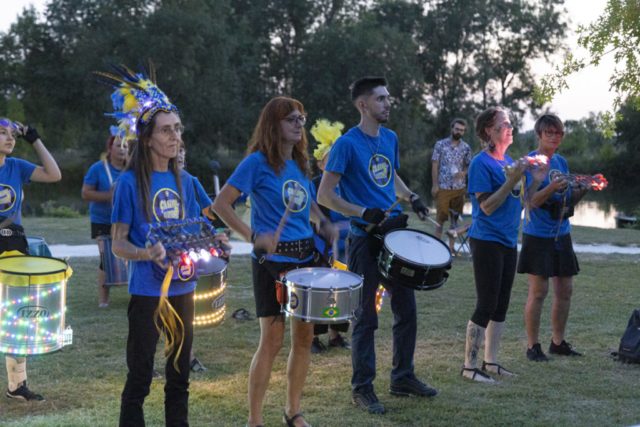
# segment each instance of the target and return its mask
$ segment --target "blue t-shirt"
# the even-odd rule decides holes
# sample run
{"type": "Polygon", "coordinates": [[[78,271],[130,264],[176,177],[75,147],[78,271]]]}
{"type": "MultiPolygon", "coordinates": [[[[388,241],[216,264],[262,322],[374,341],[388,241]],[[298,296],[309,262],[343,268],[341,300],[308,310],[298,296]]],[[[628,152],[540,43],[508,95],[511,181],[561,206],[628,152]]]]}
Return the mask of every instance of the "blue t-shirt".
{"type": "MultiPolygon", "coordinates": [[[[163,172],[153,171],[151,178],[150,200],[152,204],[152,223],[161,222],[171,219],[191,218],[200,216],[192,182],[192,177],[187,173],[181,170],[181,178],[183,199],[180,198],[175,179],[171,171],[163,172]]],[[[138,194],[136,178],[133,171],[128,171],[120,176],[117,182],[113,199],[113,210],[111,220],[114,224],[119,222],[130,226],[128,240],[137,247],[144,248],[147,240],[143,225],[148,223],[138,194]]],[[[149,296],[160,296],[161,284],[166,272],[155,263],[151,261],[133,261],[130,265],[129,293],[136,295],[149,296]]],[[[169,296],[180,295],[193,291],[197,285],[195,281],[182,282],[174,279],[169,289],[169,296]]]]}
{"type": "Polygon", "coordinates": [[[499,242],[508,247],[516,247],[522,208],[520,199],[521,183],[517,184],[511,191],[501,206],[490,216],[486,215],[480,206],[475,195],[476,193],[497,192],[507,180],[503,169],[505,165],[514,163],[509,156],[505,155],[505,161],[498,161],[484,151],[474,157],[470,165],[468,177],[469,177],[468,192],[471,196],[473,221],[468,232],[469,236],[478,239],[499,242]]]}
{"type": "MultiPolygon", "coordinates": [[[[268,164],[265,156],[258,151],[247,156],[240,164],[226,183],[249,195],[251,202],[251,229],[258,233],[275,232],[298,183],[299,188],[286,224],[283,228],[280,238],[281,242],[295,241],[310,238],[313,233],[309,222],[310,214],[310,206],[315,197],[315,189],[313,184],[298,167],[294,160],[285,160],[286,166],[278,177],[268,164]]],[[[267,259],[278,262],[306,262],[309,258],[304,260],[276,255],[268,255],[267,259]]]]}
{"type": "MultiPolygon", "coordinates": [[[[111,188],[106,170],[103,162],[100,161],[93,164],[89,169],[84,179],[84,184],[87,185],[94,186],[96,191],[103,192],[108,192],[111,188]]],[[[111,225],[111,218],[112,206],[111,202],[90,202],[90,221],[93,223],[97,223],[111,225]]],[[[122,171],[107,162],[112,178],[114,184],[115,184],[122,171]]]]}
{"type": "MultiPolygon", "coordinates": [[[[329,154],[329,158],[325,170],[342,174],[338,187],[341,197],[353,204],[369,208],[380,208],[386,210],[396,202],[395,184],[395,170],[399,168],[399,151],[397,135],[392,131],[381,126],[378,139],[364,134],[358,127],[354,127],[336,141],[329,154]]],[[[366,233],[358,228],[352,226],[350,231],[356,235],[366,235],[366,233]]],[[[398,204],[391,213],[391,217],[397,216],[402,210],[401,206],[398,204]]],[[[368,224],[359,217],[350,217],[361,224],[368,224]]]]}
{"type": "MultiPolygon", "coordinates": [[[[329,219],[339,231],[338,249],[343,251],[346,247],[346,238],[348,237],[349,229],[349,217],[346,216],[338,212],[328,209],[329,213],[329,219]]],[[[314,240],[318,249],[321,253],[324,252],[325,246],[324,240],[314,232],[314,240]]],[[[339,188],[337,187],[333,190],[339,197],[340,195],[339,188]]],[[[317,193],[314,200],[317,204],[317,193]]],[[[313,181],[315,186],[317,177],[313,181]]]]}
{"type": "Polygon", "coordinates": [[[30,184],[30,179],[33,172],[37,166],[21,159],[7,157],[4,164],[0,169],[0,222],[15,213],[16,215],[12,222],[21,226],[22,184],[30,184]]]}
{"type": "Polygon", "coordinates": [[[191,176],[193,184],[192,184],[195,188],[195,192],[197,195],[197,202],[199,202],[200,207],[200,211],[199,217],[201,214],[202,210],[211,206],[212,202],[208,195],[199,181],[195,176],[191,176]]]}
{"type": "MultiPolygon", "coordinates": [[[[538,237],[551,238],[557,236],[563,236],[569,233],[571,229],[569,218],[561,221],[551,219],[551,215],[548,211],[539,208],[529,212],[529,221],[525,218],[523,229],[523,233],[538,237]]],[[[549,159],[549,172],[540,186],[539,191],[549,185],[552,177],[557,173],[568,174],[568,167],[564,158],[557,154],[549,159]]],[[[566,203],[569,204],[571,200],[571,192],[569,188],[555,193],[548,199],[546,203],[552,203],[556,202],[563,203],[566,195],[566,203]]],[[[527,182],[531,182],[532,177],[529,171],[525,172],[527,182]]],[[[535,151],[529,154],[530,156],[538,154],[535,151]]]]}

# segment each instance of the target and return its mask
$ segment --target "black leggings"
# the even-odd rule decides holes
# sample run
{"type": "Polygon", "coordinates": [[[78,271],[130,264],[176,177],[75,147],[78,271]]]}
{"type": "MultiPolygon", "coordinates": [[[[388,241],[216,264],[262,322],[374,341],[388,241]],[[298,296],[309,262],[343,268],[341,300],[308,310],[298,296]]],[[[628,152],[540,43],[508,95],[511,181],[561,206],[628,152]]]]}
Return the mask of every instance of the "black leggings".
{"type": "Polygon", "coordinates": [[[470,237],[469,240],[473,261],[474,275],[477,294],[477,303],[475,311],[470,320],[480,326],[486,328],[489,321],[504,322],[509,305],[512,286],[515,277],[517,260],[517,247],[510,248],[498,242],[481,240],[470,237]]]}

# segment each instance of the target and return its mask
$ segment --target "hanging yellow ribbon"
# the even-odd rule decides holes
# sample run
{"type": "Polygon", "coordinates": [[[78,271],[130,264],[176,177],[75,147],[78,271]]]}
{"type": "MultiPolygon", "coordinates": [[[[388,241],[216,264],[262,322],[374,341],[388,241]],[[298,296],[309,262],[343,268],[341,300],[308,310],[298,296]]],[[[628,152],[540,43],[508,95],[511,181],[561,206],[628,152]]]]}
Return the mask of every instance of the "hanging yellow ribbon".
{"type": "Polygon", "coordinates": [[[165,349],[164,347],[165,358],[168,359],[175,352],[173,364],[177,372],[180,372],[178,365],[178,359],[183,347],[184,339],[184,325],[178,314],[168,300],[168,293],[173,274],[173,266],[170,265],[168,269],[162,284],[159,304],[154,314],[154,322],[159,332],[165,338],[165,349]],[[161,320],[162,328],[158,323],[158,318],[161,320]]]}

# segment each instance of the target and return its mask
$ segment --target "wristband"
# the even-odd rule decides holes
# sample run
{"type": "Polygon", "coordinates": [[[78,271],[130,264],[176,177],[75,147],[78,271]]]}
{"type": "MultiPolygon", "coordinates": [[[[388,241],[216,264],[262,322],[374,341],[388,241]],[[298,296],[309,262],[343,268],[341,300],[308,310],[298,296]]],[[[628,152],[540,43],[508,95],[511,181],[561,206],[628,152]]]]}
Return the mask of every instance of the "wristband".
{"type": "Polygon", "coordinates": [[[419,195],[415,193],[411,193],[410,197],[409,198],[409,202],[412,203],[416,200],[420,199],[419,198],[419,195]]]}

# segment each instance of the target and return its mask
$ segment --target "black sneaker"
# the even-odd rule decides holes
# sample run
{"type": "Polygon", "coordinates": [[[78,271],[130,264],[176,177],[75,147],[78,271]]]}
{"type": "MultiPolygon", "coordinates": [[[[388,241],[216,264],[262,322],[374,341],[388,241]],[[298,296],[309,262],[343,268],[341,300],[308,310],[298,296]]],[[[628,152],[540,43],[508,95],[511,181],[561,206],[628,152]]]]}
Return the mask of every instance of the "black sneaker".
{"type": "Polygon", "coordinates": [[[547,357],[543,352],[539,343],[535,344],[532,349],[527,349],[526,355],[529,360],[536,362],[544,362],[549,361],[547,357]]]}
{"type": "Polygon", "coordinates": [[[162,379],[163,377],[162,375],[155,370],[155,368],[154,367],[152,374],[152,380],[162,379]]]}
{"type": "Polygon", "coordinates": [[[326,353],[327,349],[324,344],[320,341],[318,337],[314,337],[311,347],[311,353],[315,354],[326,353]]]}
{"type": "Polygon", "coordinates": [[[550,354],[566,356],[576,356],[580,357],[582,354],[573,350],[572,345],[564,340],[562,342],[560,345],[556,345],[552,339],[549,349],[550,354]]]}
{"type": "Polygon", "coordinates": [[[377,397],[373,390],[369,391],[364,391],[358,392],[354,391],[352,397],[353,398],[352,402],[361,409],[373,414],[385,414],[386,410],[383,404],[379,402],[377,397]]]}
{"type": "Polygon", "coordinates": [[[203,365],[198,359],[194,357],[190,364],[191,368],[192,371],[195,372],[201,371],[205,371],[208,369],[207,368],[203,366],[203,365]]]}
{"type": "Polygon", "coordinates": [[[390,390],[390,394],[397,396],[424,397],[432,397],[437,395],[436,389],[429,387],[414,376],[406,378],[396,381],[391,381],[390,390]]]}
{"type": "Polygon", "coordinates": [[[338,348],[351,349],[351,347],[349,343],[339,334],[338,335],[335,339],[330,339],[329,342],[329,348],[335,347],[338,348]]]}
{"type": "Polygon", "coordinates": [[[40,395],[32,392],[27,388],[26,383],[12,392],[8,390],[6,394],[7,398],[28,401],[32,401],[43,402],[46,400],[40,395]]]}

